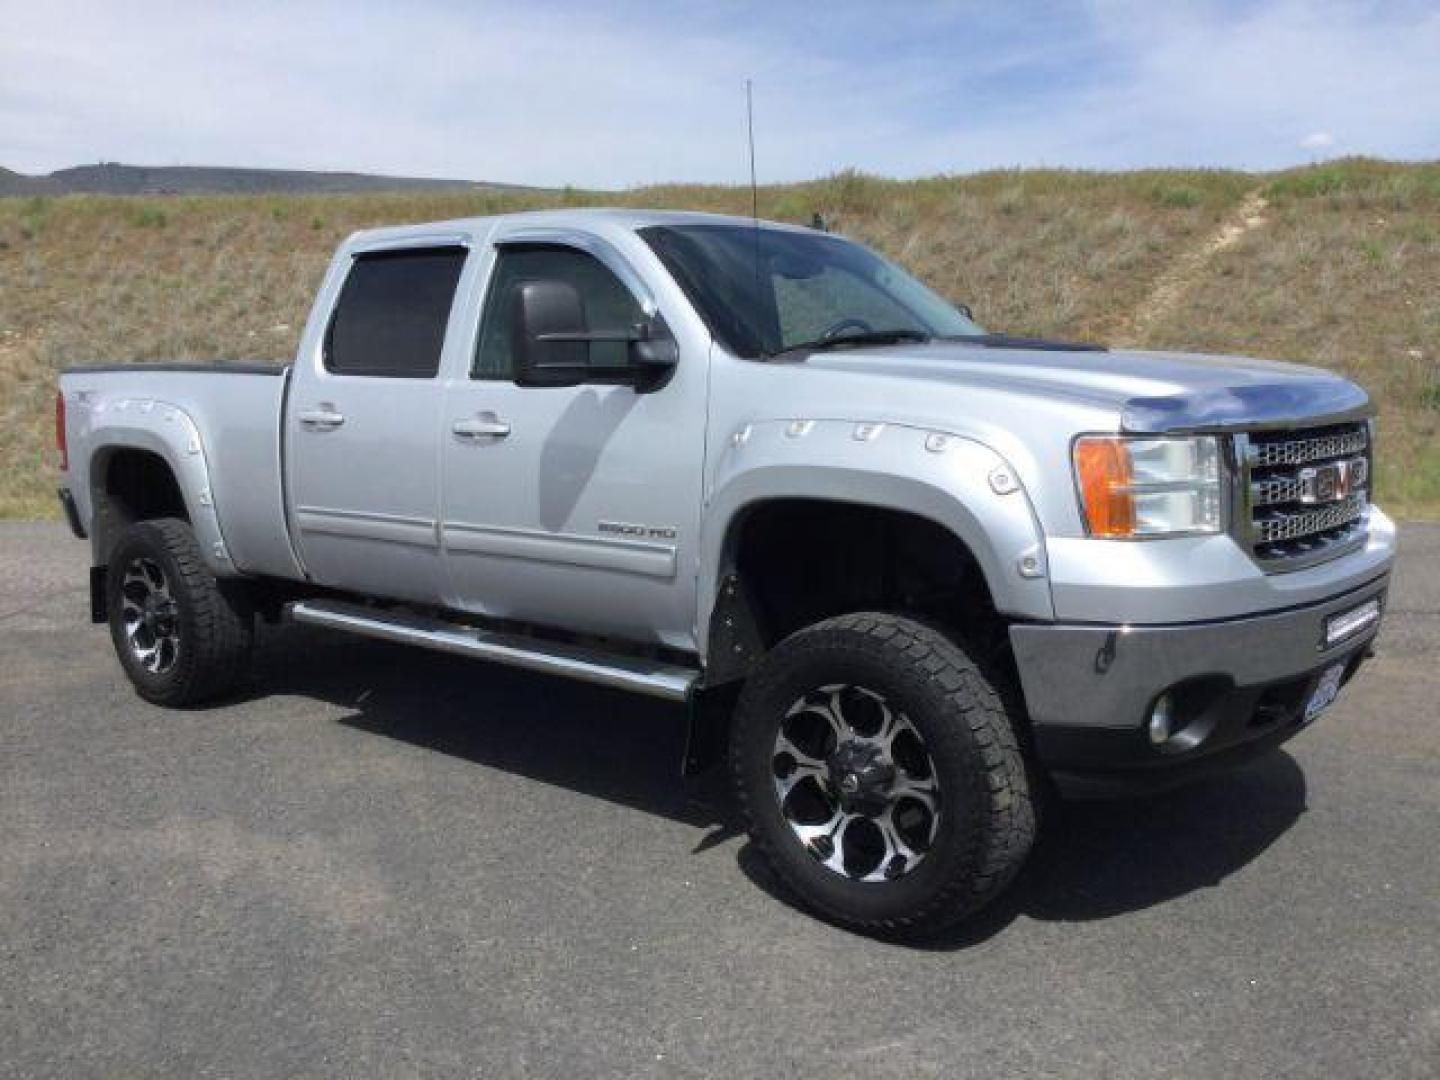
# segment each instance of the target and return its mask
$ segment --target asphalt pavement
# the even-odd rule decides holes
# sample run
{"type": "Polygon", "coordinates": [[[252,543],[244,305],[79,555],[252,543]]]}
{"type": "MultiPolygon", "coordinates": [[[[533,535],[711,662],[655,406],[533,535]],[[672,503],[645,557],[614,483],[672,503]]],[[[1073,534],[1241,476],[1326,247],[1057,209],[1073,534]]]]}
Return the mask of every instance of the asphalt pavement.
{"type": "Polygon", "coordinates": [[[792,907],[736,829],[722,776],[681,780],[682,713],[651,701],[376,642],[291,628],[266,633],[253,682],[242,699],[199,711],[166,711],[140,702],[120,673],[104,630],[86,622],[86,547],[55,524],[0,524],[0,1077],[790,1076],[1431,1077],[1440,1066],[1440,526],[1408,526],[1380,653],[1313,728],[1253,766],[1152,801],[1062,807],[1015,891],[965,931],[920,949],[838,930],[792,907]]]}

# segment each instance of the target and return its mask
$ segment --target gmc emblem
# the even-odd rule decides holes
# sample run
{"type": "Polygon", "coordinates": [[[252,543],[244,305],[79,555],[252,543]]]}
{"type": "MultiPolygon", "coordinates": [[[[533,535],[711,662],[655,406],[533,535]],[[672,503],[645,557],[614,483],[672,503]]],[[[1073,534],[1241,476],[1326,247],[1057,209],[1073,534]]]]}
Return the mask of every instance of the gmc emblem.
{"type": "Polygon", "coordinates": [[[1298,477],[1300,484],[1300,501],[1304,504],[1328,503],[1343,500],[1364,484],[1367,477],[1368,465],[1364,457],[1356,458],[1302,469],[1298,477]]]}

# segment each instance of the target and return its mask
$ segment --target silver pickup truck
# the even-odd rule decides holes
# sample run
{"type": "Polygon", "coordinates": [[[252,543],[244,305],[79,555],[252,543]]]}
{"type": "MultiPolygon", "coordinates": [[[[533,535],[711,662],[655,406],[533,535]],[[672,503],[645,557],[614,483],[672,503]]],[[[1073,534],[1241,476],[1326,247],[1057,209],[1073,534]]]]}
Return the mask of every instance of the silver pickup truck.
{"type": "Polygon", "coordinates": [[[865,930],[932,930],[973,913],[1011,881],[1031,847],[1042,797],[1153,790],[1275,747],[1314,720],[1362,663],[1378,630],[1396,541],[1394,525],[1369,499],[1375,429],[1364,391],[1323,370],[1227,357],[1131,352],[985,333],[959,308],[865,247],[820,231],[693,213],[585,210],[471,219],[356,233],[335,253],[291,366],[128,365],[67,370],[56,406],[66,512],[74,531],[92,542],[91,605],[140,695],[176,707],[226,693],[244,677],[257,617],[320,625],[686,702],[689,769],[727,755],[752,839],[795,894],[828,918],[865,930]]]}

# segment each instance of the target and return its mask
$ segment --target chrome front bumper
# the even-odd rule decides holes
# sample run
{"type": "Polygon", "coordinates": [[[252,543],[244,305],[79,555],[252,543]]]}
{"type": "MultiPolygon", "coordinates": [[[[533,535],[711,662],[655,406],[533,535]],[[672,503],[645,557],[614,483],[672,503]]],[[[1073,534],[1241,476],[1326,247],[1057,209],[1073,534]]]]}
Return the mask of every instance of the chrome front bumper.
{"type": "Polygon", "coordinates": [[[1064,788],[1081,795],[1093,789],[1167,786],[1209,766],[1228,763],[1283,741],[1305,725],[1305,702],[1324,671],[1343,661],[1347,680],[1368,652],[1379,629],[1378,621],[1332,646],[1325,645],[1326,620],[1377,597],[1383,608],[1389,573],[1323,602],[1245,618],[1156,626],[1118,626],[1063,624],[1016,624],[1010,633],[1039,759],[1064,788]],[[1192,736],[1173,745],[1155,746],[1147,733],[1147,722],[1159,696],[1170,692],[1192,736]]]}

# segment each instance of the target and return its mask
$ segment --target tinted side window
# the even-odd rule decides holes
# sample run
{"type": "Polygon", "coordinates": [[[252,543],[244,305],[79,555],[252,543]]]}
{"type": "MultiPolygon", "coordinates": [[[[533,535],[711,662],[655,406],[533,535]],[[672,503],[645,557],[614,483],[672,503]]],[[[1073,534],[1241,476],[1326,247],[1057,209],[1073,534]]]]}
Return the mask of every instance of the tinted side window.
{"type": "MultiPolygon", "coordinates": [[[[534,280],[562,280],[579,290],[589,330],[628,330],[644,318],[642,309],[628,289],[597,258],[576,249],[559,247],[503,248],[498,254],[482,317],[481,333],[472,372],[474,378],[513,380],[515,369],[512,347],[510,294],[519,283],[534,280]]],[[[590,353],[592,366],[624,368],[628,362],[628,346],[622,341],[592,343],[590,353]]]]}
{"type": "Polygon", "coordinates": [[[420,378],[433,377],[438,371],[446,326],[465,255],[464,248],[443,248],[365,254],[356,257],[340,294],[326,340],[325,368],[340,374],[420,378]]]}

